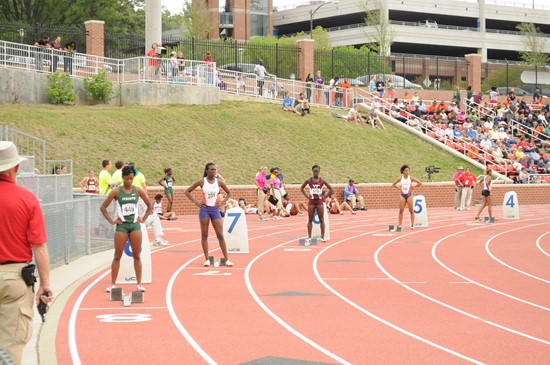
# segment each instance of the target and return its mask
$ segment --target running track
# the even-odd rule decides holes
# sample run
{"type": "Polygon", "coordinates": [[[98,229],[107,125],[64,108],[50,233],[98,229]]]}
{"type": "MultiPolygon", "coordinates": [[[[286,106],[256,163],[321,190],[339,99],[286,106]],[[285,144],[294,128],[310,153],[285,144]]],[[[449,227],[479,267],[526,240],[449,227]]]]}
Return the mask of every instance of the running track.
{"type": "MultiPolygon", "coordinates": [[[[474,211],[460,212],[449,209],[429,209],[430,228],[388,234],[387,225],[395,223],[396,210],[366,211],[356,215],[330,216],[331,240],[318,246],[300,247],[295,243],[305,232],[306,217],[293,217],[280,221],[260,222],[248,216],[250,254],[232,255],[234,268],[203,268],[197,217],[186,216],[175,222],[163,222],[170,246],[153,250],[153,283],[147,285],[146,302],[125,309],[120,302],[109,302],[105,289],[110,278],[107,270],[87,279],[69,298],[58,325],[56,354],[59,364],[215,364],[237,364],[294,363],[394,364],[411,363],[434,364],[475,363],[550,364],[550,212],[547,206],[523,206],[520,220],[500,220],[490,225],[474,222],[474,211]]],[[[210,248],[217,258],[221,255],[211,230],[210,248]]],[[[497,206],[495,217],[502,217],[497,206]]]]}

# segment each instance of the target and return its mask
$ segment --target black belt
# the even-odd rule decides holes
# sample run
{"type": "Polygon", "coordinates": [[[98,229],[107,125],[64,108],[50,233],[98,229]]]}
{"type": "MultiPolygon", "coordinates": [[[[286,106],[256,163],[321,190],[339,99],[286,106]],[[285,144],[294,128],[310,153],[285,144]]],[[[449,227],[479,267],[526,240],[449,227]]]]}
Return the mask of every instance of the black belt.
{"type": "Polygon", "coordinates": [[[7,261],[5,262],[1,262],[0,265],[16,264],[27,263],[27,261],[23,262],[7,261]]]}

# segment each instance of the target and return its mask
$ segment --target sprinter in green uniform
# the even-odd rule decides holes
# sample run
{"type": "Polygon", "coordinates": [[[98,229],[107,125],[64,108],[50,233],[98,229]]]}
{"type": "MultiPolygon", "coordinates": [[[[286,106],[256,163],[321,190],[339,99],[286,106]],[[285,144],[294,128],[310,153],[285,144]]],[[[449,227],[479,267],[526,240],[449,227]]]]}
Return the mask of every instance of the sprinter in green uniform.
{"type": "Polygon", "coordinates": [[[119,270],[121,257],[126,243],[129,237],[134,262],[134,266],[137,282],[137,290],[144,292],[145,288],[141,285],[142,269],[142,264],[140,258],[142,240],[142,236],[140,223],[145,221],[152,211],[152,205],[145,192],[140,188],[131,185],[136,172],[132,166],[127,166],[122,169],[122,174],[123,184],[110,192],[100,209],[107,221],[111,224],[116,226],[114,241],[115,250],[111,268],[111,285],[106,289],[109,293],[115,285],[119,270]],[[113,200],[116,200],[117,206],[117,211],[116,220],[112,219],[107,212],[107,208],[113,200]],[[147,209],[143,217],[139,217],[138,206],[138,201],[140,197],[146,205],[147,209]]]}
{"type": "Polygon", "coordinates": [[[165,169],[164,170],[165,176],[161,178],[158,182],[159,184],[165,188],[164,191],[168,201],[167,208],[166,212],[170,212],[172,211],[173,199],[173,185],[176,181],[171,168],[167,168],[165,169]]]}

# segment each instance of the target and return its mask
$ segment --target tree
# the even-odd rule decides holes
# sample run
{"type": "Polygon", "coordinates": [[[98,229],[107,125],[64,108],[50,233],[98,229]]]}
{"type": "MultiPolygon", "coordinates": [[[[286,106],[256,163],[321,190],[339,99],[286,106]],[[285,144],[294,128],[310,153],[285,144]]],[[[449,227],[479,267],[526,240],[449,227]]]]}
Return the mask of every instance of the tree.
{"type": "Polygon", "coordinates": [[[144,0],[96,0],[92,1],[86,0],[0,0],[0,21],[4,22],[31,25],[54,25],[63,27],[74,26],[82,26],[85,20],[103,20],[107,31],[126,34],[143,34],[145,25],[144,0]]]}
{"type": "Polygon", "coordinates": [[[389,55],[395,34],[387,15],[387,5],[381,0],[366,0],[363,4],[365,15],[365,22],[370,28],[365,31],[365,35],[369,41],[369,47],[380,55],[385,56],[389,55]]]}
{"type": "Polygon", "coordinates": [[[550,61],[548,54],[550,50],[547,45],[547,41],[540,29],[532,23],[522,23],[516,27],[521,33],[525,50],[520,52],[521,58],[527,62],[534,66],[542,66],[550,61]]]}
{"type": "MultiPolygon", "coordinates": [[[[317,26],[317,27],[313,29],[312,35],[312,39],[315,41],[314,46],[315,50],[324,51],[330,50],[332,48],[329,36],[328,31],[321,26],[317,26]]],[[[295,39],[310,39],[309,34],[302,31],[296,34],[295,39]]]]}
{"type": "Polygon", "coordinates": [[[169,10],[163,7],[162,12],[162,30],[181,30],[183,27],[185,15],[181,11],[176,14],[171,14],[169,10]]]}
{"type": "Polygon", "coordinates": [[[184,17],[183,18],[183,26],[186,31],[188,36],[199,39],[207,39],[210,29],[211,23],[207,6],[205,0],[197,0],[193,1],[189,0],[185,0],[183,8],[184,17]]]}

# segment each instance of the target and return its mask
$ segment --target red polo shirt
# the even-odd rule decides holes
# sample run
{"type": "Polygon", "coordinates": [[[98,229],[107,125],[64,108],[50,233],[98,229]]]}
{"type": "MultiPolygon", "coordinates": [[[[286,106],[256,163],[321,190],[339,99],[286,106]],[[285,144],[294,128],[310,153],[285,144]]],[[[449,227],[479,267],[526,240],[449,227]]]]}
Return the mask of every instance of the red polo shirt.
{"type": "Polygon", "coordinates": [[[37,198],[33,193],[17,185],[13,178],[0,173],[0,263],[8,261],[20,262],[32,261],[32,245],[45,243],[47,240],[44,221],[42,211],[37,198]]]}

